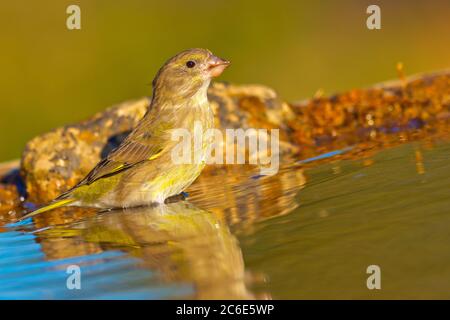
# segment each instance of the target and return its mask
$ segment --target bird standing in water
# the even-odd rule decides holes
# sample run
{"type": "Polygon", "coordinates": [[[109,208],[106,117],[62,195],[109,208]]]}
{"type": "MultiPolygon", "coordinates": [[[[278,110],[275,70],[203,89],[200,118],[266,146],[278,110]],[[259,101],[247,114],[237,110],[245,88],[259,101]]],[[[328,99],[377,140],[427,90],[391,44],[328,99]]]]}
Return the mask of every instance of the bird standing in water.
{"type": "MultiPolygon", "coordinates": [[[[230,63],[213,55],[208,49],[189,49],[178,54],[166,62],[158,72],[153,81],[153,95],[148,111],[136,127],[118,147],[96,165],[92,171],[73,188],[59,196],[49,204],[26,215],[21,220],[49,210],[63,206],[84,206],[104,208],[131,207],[163,202],[169,197],[179,194],[197,178],[205,165],[205,161],[179,164],[174,163],[171,153],[178,142],[173,140],[171,136],[172,130],[181,128],[193,132],[195,123],[199,122],[204,130],[213,127],[214,117],[207,98],[207,90],[212,78],[220,75],[230,63]]],[[[210,146],[211,141],[206,138],[199,149],[192,151],[202,153],[199,159],[205,159],[206,153],[210,146]]]]}

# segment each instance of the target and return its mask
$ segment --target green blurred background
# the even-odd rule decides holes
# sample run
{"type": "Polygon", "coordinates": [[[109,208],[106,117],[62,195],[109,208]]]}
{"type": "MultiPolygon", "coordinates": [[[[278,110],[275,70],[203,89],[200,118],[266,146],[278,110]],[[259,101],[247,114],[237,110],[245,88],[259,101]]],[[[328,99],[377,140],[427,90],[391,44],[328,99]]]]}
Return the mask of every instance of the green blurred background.
{"type": "Polygon", "coordinates": [[[395,63],[402,61],[408,74],[450,67],[450,1],[267,1],[245,1],[239,0],[199,1],[165,0],[159,1],[129,0],[125,1],[97,0],[73,1],[16,1],[3,1],[0,5],[0,68],[0,160],[18,158],[27,140],[54,127],[81,120],[106,107],[124,100],[150,94],[153,75],[165,60],[179,51],[191,47],[207,47],[218,55],[230,59],[233,63],[221,79],[236,83],[262,83],[275,88],[283,98],[291,101],[310,97],[321,87],[327,94],[355,87],[360,87],[396,77],[395,63]],[[382,29],[370,31],[366,27],[366,9],[369,4],[377,4],[381,7],[382,29]],[[81,30],[67,30],[66,25],[66,7],[74,3],[81,7],[81,30]]]}

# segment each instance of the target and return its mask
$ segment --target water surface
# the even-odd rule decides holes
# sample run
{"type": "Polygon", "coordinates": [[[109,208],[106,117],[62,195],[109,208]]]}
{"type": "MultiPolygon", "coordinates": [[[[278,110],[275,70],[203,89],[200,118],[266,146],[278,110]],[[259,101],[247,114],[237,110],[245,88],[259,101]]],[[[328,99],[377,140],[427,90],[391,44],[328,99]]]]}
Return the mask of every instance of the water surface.
{"type": "Polygon", "coordinates": [[[0,234],[0,298],[61,299],[128,299],[218,298],[243,299],[280,298],[295,299],[336,298],[450,298],[450,252],[447,247],[450,242],[450,143],[415,142],[384,150],[373,155],[344,160],[333,157],[302,165],[287,165],[274,177],[259,177],[256,170],[235,166],[219,169],[202,178],[190,188],[188,200],[160,206],[103,212],[72,208],[54,210],[18,226],[3,228],[0,234]],[[381,267],[382,290],[368,290],[366,269],[370,264],[381,267]],[[81,270],[81,290],[68,290],[66,267],[77,264],[81,270]]]}

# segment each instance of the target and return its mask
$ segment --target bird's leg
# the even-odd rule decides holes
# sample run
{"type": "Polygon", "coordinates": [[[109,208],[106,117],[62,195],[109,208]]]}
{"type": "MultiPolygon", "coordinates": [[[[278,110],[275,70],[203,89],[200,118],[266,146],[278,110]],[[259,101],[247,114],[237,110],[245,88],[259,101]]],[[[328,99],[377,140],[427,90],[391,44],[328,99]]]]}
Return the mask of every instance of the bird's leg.
{"type": "Polygon", "coordinates": [[[172,196],[168,198],[164,201],[165,204],[177,202],[186,200],[187,196],[188,198],[188,193],[184,192],[181,192],[180,194],[172,196]]]}

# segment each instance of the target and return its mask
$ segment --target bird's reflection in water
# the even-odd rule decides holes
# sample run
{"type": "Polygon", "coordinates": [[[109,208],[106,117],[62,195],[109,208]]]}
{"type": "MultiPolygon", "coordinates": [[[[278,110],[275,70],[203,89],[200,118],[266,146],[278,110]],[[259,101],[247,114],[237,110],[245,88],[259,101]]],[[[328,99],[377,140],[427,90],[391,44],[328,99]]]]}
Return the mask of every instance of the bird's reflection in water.
{"type": "Polygon", "coordinates": [[[47,257],[52,259],[76,255],[75,250],[81,250],[79,254],[93,253],[106,250],[117,249],[122,250],[139,259],[144,267],[157,272],[158,280],[164,283],[191,284],[195,289],[195,299],[252,299],[253,295],[248,290],[245,283],[245,271],[242,253],[236,238],[230,233],[227,225],[214,214],[198,208],[185,200],[165,205],[109,211],[70,225],[58,226],[37,233],[43,248],[52,248],[51,252],[47,252],[47,257]],[[58,250],[54,252],[56,243],[58,250]]]}
{"type": "MultiPolygon", "coordinates": [[[[303,171],[297,168],[282,168],[276,176],[268,177],[254,178],[258,171],[235,166],[207,172],[188,190],[190,202],[184,201],[158,206],[137,208],[99,213],[94,209],[70,207],[56,209],[33,218],[35,228],[42,231],[35,232],[47,260],[57,260],[67,258],[93,255],[112,250],[120,250],[138,258],[144,268],[148,270],[156,271],[160,283],[171,284],[187,284],[194,287],[195,295],[186,298],[210,299],[221,298],[228,299],[253,298],[245,279],[259,279],[265,275],[246,272],[241,250],[234,234],[242,232],[253,232],[255,224],[266,219],[287,214],[297,207],[296,195],[306,182],[303,171]]],[[[258,293],[256,298],[267,298],[270,293],[258,293]]],[[[149,287],[158,287],[158,283],[149,283],[149,287]]]]}

